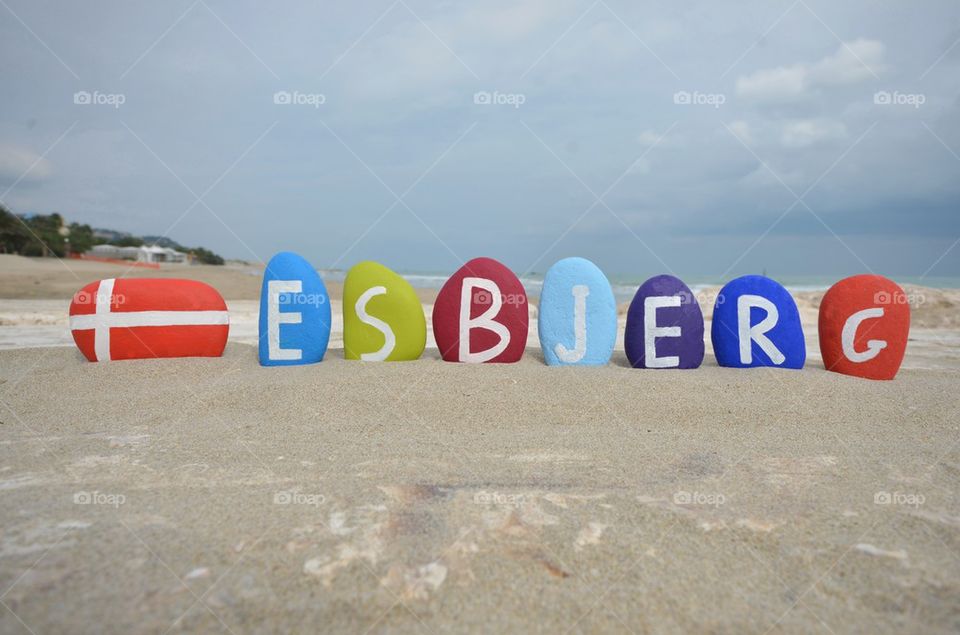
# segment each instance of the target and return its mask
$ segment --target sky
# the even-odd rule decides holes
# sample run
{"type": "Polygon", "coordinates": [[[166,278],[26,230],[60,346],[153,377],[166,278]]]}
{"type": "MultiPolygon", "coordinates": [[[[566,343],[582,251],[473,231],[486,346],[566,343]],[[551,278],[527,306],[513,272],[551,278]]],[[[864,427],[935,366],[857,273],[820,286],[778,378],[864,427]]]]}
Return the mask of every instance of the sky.
{"type": "Polygon", "coordinates": [[[752,0],[737,3],[597,0],[286,2],[172,0],[167,2],[0,0],[0,50],[3,98],[0,102],[0,201],[18,213],[60,213],[72,221],[208,247],[226,256],[262,262],[278,251],[295,250],[321,268],[345,268],[369,258],[401,271],[451,271],[474,256],[496,257],[518,273],[542,272],[563,256],[586,256],[610,274],[723,277],[765,271],[772,276],[878,274],[893,276],[960,277],[960,5],[954,0],[907,2],[752,0]]]}

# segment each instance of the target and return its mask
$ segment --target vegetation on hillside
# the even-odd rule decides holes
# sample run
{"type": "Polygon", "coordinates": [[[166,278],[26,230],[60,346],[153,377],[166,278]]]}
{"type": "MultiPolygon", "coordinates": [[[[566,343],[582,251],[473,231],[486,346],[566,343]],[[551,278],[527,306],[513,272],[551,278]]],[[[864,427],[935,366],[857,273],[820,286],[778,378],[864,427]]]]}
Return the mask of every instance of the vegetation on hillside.
{"type": "Polygon", "coordinates": [[[108,244],[124,246],[158,245],[191,254],[195,263],[222,265],[225,259],[215,253],[202,247],[185,247],[167,237],[138,237],[120,232],[96,229],[87,224],[73,223],[66,225],[62,216],[57,213],[45,215],[16,215],[0,203],[0,253],[9,253],[27,256],[64,257],[69,253],[85,253],[97,244],[108,244]]]}

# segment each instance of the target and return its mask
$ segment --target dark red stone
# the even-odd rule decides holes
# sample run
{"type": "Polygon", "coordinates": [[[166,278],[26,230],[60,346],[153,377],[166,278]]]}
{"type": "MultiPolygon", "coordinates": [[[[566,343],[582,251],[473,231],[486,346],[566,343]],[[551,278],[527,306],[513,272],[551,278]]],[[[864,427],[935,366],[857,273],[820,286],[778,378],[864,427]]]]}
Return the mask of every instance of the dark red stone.
{"type": "Polygon", "coordinates": [[[518,278],[504,265],[490,258],[477,258],[468,262],[448,279],[437,296],[432,315],[432,326],[436,342],[444,360],[458,362],[512,363],[520,360],[525,349],[528,330],[528,305],[526,293],[518,278]],[[472,287],[469,291],[469,315],[463,319],[478,320],[488,312],[492,314],[486,317],[503,326],[482,327],[476,324],[466,332],[461,332],[461,304],[465,281],[470,278],[480,279],[480,284],[495,286],[492,291],[479,287],[472,287]],[[501,336],[494,329],[499,330],[510,338],[502,352],[492,355],[492,349],[501,344],[501,336]],[[462,340],[469,336],[469,348],[462,352],[462,340]],[[491,313],[499,301],[499,311],[491,313]]]}

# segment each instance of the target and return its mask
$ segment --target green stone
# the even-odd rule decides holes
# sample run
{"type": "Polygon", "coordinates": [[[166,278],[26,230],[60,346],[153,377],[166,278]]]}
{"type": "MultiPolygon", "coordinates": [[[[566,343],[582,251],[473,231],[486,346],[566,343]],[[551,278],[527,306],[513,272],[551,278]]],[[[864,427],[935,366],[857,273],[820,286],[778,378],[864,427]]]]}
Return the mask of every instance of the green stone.
{"type": "Polygon", "coordinates": [[[424,350],[426,341],[426,320],[420,301],[413,288],[406,280],[388,268],[376,262],[365,261],[355,265],[349,270],[344,283],[343,300],[344,346],[346,359],[370,361],[405,361],[418,359],[424,350]]]}

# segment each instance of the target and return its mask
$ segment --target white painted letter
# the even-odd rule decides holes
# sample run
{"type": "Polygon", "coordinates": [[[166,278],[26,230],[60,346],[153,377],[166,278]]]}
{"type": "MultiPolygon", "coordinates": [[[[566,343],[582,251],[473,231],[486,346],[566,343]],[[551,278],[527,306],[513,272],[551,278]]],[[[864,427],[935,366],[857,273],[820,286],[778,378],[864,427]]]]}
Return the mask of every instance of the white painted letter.
{"type": "Polygon", "coordinates": [[[651,296],[644,299],[644,331],[645,365],[649,368],[674,368],[679,366],[679,356],[656,357],[656,337],[680,337],[682,329],[678,326],[664,327],[658,327],[656,313],[658,308],[667,307],[681,307],[681,296],[651,296]]]}
{"type": "Polygon", "coordinates": [[[459,357],[462,362],[481,363],[489,360],[500,354],[508,347],[510,340],[510,333],[506,326],[494,320],[502,305],[502,297],[498,285],[491,280],[483,278],[467,277],[463,279],[461,290],[461,305],[459,325],[459,357]],[[493,332],[501,338],[498,344],[488,350],[474,353],[470,349],[470,331],[475,328],[482,328],[493,332]],[[476,318],[471,319],[470,314],[474,288],[484,289],[477,296],[489,297],[490,307],[476,318]]]}
{"type": "Polygon", "coordinates": [[[280,347],[280,324],[298,324],[302,322],[302,312],[280,312],[280,295],[286,293],[302,293],[302,282],[298,280],[269,280],[268,285],[268,351],[270,360],[300,360],[302,356],[302,349],[284,349],[280,347]]]}
{"type": "Polygon", "coordinates": [[[884,308],[872,308],[859,311],[850,316],[846,321],[842,330],[841,340],[843,353],[850,361],[857,363],[865,362],[876,357],[887,346],[887,342],[883,340],[868,340],[866,344],[866,350],[862,352],[855,351],[854,343],[857,330],[861,322],[868,319],[882,317],[884,313],[884,308]]]}
{"type": "Polygon", "coordinates": [[[362,361],[385,361],[395,347],[396,343],[395,335],[390,326],[381,320],[366,313],[366,305],[373,297],[387,293],[386,287],[376,286],[368,289],[359,297],[355,305],[355,309],[360,321],[377,329],[384,335],[385,340],[384,344],[378,351],[371,353],[362,353],[360,357],[362,361]]]}
{"type": "Polygon", "coordinates": [[[580,361],[586,353],[586,299],[590,292],[588,285],[574,285],[571,292],[574,297],[574,325],[575,345],[574,350],[570,351],[561,343],[556,343],[555,352],[561,361],[567,363],[575,363],[580,361]]]}
{"type": "Polygon", "coordinates": [[[756,295],[746,294],[739,297],[737,302],[740,362],[746,364],[752,364],[752,351],[751,342],[755,341],[775,365],[781,365],[786,358],[776,346],[764,334],[776,326],[779,316],[778,309],[771,301],[764,297],[756,295]],[[767,314],[764,319],[754,326],[750,326],[750,314],[753,307],[762,308],[767,314]]]}

